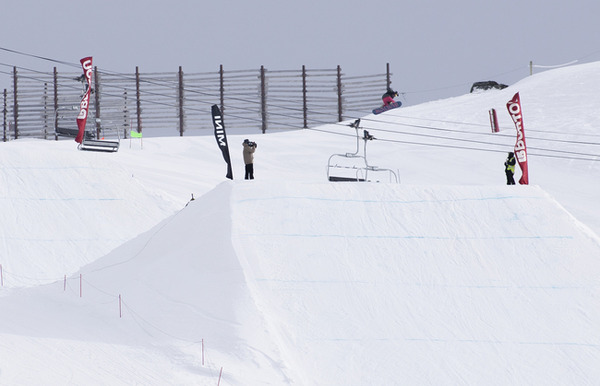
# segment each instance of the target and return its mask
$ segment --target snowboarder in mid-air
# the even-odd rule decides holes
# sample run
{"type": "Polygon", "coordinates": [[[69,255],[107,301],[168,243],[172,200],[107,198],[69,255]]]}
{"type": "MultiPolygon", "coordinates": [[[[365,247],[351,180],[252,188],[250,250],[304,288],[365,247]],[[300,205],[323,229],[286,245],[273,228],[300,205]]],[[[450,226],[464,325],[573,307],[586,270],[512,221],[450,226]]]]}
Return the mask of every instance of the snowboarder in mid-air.
{"type": "Polygon", "coordinates": [[[388,88],[385,94],[382,95],[383,105],[386,106],[390,104],[395,102],[394,98],[398,96],[399,95],[397,91],[395,91],[390,88],[388,88]]]}
{"type": "Polygon", "coordinates": [[[396,101],[393,99],[399,95],[397,91],[395,91],[388,87],[387,91],[382,97],[383,102],[383,106],[377,108],[372,110],[372,113],[376,115],[392,109],[400,107],[403,104],[399,101],[396,101]]]}
{"type": "Polygon", "coordinates": [[[515,185],[515,182],[513,176],[515,171],[515,167],[516,161],[513,152],[509,152],[506,161],[504,162],[505,170],[507,181],[507,185],[515,185]]]}

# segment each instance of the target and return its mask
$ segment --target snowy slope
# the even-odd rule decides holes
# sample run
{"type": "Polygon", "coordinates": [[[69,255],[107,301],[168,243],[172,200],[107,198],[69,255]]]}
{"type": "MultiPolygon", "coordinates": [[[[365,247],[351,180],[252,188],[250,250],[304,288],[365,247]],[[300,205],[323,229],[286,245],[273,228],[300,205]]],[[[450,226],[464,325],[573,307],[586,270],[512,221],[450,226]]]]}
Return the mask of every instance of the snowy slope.
{"type": "Polygon", "coordinates": [[[533,187],[425,187],[392,185],[279,184],[255,181],[251,184],[225,183],[151,230],[82,270],[82,297],[79,293],[79,275],[68,278],[66,292],[62,281],[34,288],[15,290],[0,299],[4,316],[0,352],[16,360],[0,367],[6,384],[36,384],[40,379],[26,370],[31,367],[53,370],[44,378],[52,385],[68,379],[71,384],[135,383],[166,384],[214,384],[222,366],[227,384],[394,384],[399,378],[411,384],[591,383],[600,376],[597,364],[600,353],[598,298],[600,267],[596,260],[600,247],[597,239],[581,231],[576,221],[540,189],[533,187]],[[119,318],[119,294],[124,304],[119,318]],[[202,366],[202,340],[206,358],[202,366]]]}
{"type": "Polygon", "coordinates": [[[263,347],[268,355],[278,351],[261,332],[261,321],[245,284],[244,275],[231,245],[229,206],[226,201],[230,187],[220,186],[146,233],[86,267],[77,275],[54,283],[18,291],[0,299],[4,315],[11,315],[2,323],[0,345],[3,358],[18,356],[15,361],[0,366],[0,375],[3,384],[60,384],[66,381],[70,384],[203,384],[215,384],[221,366],[231,366],[228,377],[230,384],[244,384],[242,374],[255,385],[271,378],[276,385],[282,383],[281,369],[270,367],[269,358],[257,350],[263,347]],[[31,367],[38,369],[48,369],[43,376],[28,373],[31,367]],[[252,334],[243,334],[244,323],[252,323],[252,334]],[[40,324],[39,315],[45,316],[40,324]]]}
{"type": "MultiPolygon", "coordinates": [[[[515,142],[515,128],[506,108],[506,104],[516,92],[520,93],[523,112],[523,123],[529,151],[530,184],[540,186],[550,193],[575,216],[600,234],[600,213],[591,203],[600,197],[599,161],[600,157],[600,113],[597,107],[600,99],[596,91],[600,85],[600,63],[595,62],[544,72],[528,77],[505,89],[442,100],[391,112],[384,120],[400,126],[404,123],[431,126],[441,129],[467,131],[470,135],[437,130],[415,129],[418,133],[439,135],[470,141],[493,142],[499,146],[484,145],[478,142],[460,142],[428,138],[427,142],[455,146],[501,151],[497,156],[489,152],[440,150],[427,152],[423,147],[410,146],[405,149],[411,155],[410,164],[420,163],[423,153],[427,157],[422,165],[414,166],[414,177],[410,182],[430,184],[433,180],[445,184],[496,184],[501,177],[503,161],[515,142]],[[500,134],[491,134],[488,112],[491,108],[496,109],[501,130],[500,134]],[[442,165],[456,160],[456,165],[452,174],[442,165]],[[595,161],[581,161],[574,158],[591,159],[595,161]]],[[[415,136],[402,138],[415,141],[415,136]]],[[[521,175],[517,168],[516,178],[521,175]]]]}
{"type": "Polygon", "coordinates": [[[599,240],[581,231],[575,221],[539,188],[459,187],[432,187],[369,185],[336,186],[331,184],[305,186],[264,184],[260,186],[240,186],[233,190],[233,203],[238,212],[253,214],[234,216],[232,237],[254,296],[279,341],[287,362],[301,372],[300,384],[370,385],[375,384],[585,384],[599,379],[600,335],[595,327],[600,320],[598,295],[600,268],[597,259],[600,248],[599,240]]]}
{"type": "Polygon", "coordinates": [[[143,151],[138,143],[131,144],[124,142],[118,154],[108,154],[76,151],[76,144],[71,141],[18,140],[2,144],[0,180],[0,208],[4,216],[2,224],[2,265],[7,276],[5,285],[17,286],[50,281],[63,275],[72,273],[84,265],[106,254],[126,241],[147,230],[182,207],[196,190],[204,192],[218,184],[217,173],[212,181],[201,174],[202,163],[194,157],[203,144],[184,142],[175,140],[178,144],[174,154],[156,153],[153,145],[147,139],[143,151]]]}
{"type": "Polygon", "coordinates": [[[576,161],[576,153],[598,154],[597,87],[600,83],[600,62],[541,73],[505,90],[460,97],[363,117],[362,125],[379,139],[368,144],[369,163],[397,171],[402,184],[333,184],[325,181],[328,155],[354,151],[354,131],[346,125],[327,125],[311,130],[251,136],[257,143],[255,182],[242,181],[241,136],[229,137],[236,180],[224,182],[225,166],[212,137],[144,139],[144,143],[125,141],[116,155],[76,152],[74,142],[19,140],[0,145],[0,209],[4,215],[2,223],[0,311],[0,384],[217,384],[221,373],[221,385],[290,384],[593,384],[600,376],[599,296],[600,166],[592,155],[576,161]],[[530,157],[531,186],[505,187],[502,162],[514,143],[514,129],[503,106],[517,90],[521,93],[530,157]],[[490,134],[487,109],[497,108],[503,132],[490,134]]]}

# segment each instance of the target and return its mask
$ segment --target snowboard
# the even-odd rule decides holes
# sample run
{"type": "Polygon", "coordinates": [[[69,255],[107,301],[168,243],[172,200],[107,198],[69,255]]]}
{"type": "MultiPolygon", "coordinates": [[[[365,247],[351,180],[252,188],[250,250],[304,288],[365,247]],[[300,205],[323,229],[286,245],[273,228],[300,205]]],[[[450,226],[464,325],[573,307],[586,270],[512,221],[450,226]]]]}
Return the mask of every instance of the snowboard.
{"type": "Polygon", "coordinates": [[[397,101],[394,102],[389,104],[385,106],[380,107],[373,110],[372,109],[372,113],[376,115],[392,109],[400,107],[402,104],[401,102],[397,101]]]}

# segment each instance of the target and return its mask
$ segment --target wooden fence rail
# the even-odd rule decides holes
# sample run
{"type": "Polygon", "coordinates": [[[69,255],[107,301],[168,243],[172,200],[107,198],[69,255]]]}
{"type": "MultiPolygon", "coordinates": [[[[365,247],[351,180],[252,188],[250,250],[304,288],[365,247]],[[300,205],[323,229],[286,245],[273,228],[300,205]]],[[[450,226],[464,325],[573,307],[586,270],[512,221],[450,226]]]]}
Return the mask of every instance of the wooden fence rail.
{"type": "MultiPolygon", "coordinates": [[[[388,63],[385,73],[363,76],[346,76],[339,65],[336,69],[308,69],[271,71],[266,69],[227,71],[221,65],[218,71],[202,73],[185,73],[182,68],[173,73],[141,73],[138,66],[133,74],[107,72],[94,68],[93,87],[87,131],[93,131],[99,138],[106,128],[117,129],[126,137],[132,129],[149,136],[200,135],[209,133],[212,129],[210,106],[216,103],[220,106],[228,131],[242,130],[248,132],[254,129],[263,133],[268,130],[297,129],[341,121],[369,113],[371,109],[381,104],[381,96],[391,84],[388,63]]],[[[76,117],[80,100],[84,90],[79,73],[58,73],[56,67],[49,73],[20,69],[14,66],[12,73],[13,90],[3,92],[3,140],[27,137],[59,139],[55,127],[62,133],[76,131],[76,117]]]]}

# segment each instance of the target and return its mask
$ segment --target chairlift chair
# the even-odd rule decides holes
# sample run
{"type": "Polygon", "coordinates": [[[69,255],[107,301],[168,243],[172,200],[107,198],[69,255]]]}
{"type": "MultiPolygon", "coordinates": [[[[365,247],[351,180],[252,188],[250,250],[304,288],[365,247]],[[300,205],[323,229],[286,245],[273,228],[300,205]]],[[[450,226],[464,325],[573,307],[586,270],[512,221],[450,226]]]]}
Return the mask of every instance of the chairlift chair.
{"type": "Polygon", "coordinates": [[[84,138],[81,144],[77,145],[79,150],[90,151],[113,152],[117,152],[120,145],[120,141],[93,139],[84,138]]]}
{"type": "MultiPolygon", "coordinates": [[[[110,152],[118,152],[120,145],[120,138],[119,131],[115,126],[115,131],[117,134],[117,139],[115,140],[95,139],[93,135],[88,138],[87,131],[82,142],[78,146],[79,150],[89,151],[110,152]]],[[[95,121],[100,122],[100,120],[98,119],[95,121]]]]}
{"type": "MultiPolygon", "coordinates": [[[[76,137],[78,133],[78,129],[74,128],[70,128],[60,127],[56,126],[58,127],[55,127],[55,135],[58,136],[75,138],[76,137]]],[[[92,139],[94,138],[94,133],[90,132],[91,131],[86,131],[85,134],[85,138],[92,139]]]]}
{"type": "Polygon", "coordinates": [[[356,151],[353,153],[333,154],[328,158],[327,173],[327,177],[330,182],[370,182],[369,174],[384,172],[389,175],[389,181],[398,183],[399,181],[396,173],[390,169],[380,168],[369,164],[367,160],[367,142],[377,139],[366,130],[363,130],[363,136],[359,136],[359,129],[361,129],[360,118],[348,125],[356,130],[356,151]],[[360,150],[360,142],[361,138],[364,142],[363,156],[359,154],[360,150]]]}
{"type": "Polygon", "coordinates": [[[356,149],[354,153],[333,154],[329,157],[327,171],[328,180],[334,182],[342,182],[365,181],[365,177],[362,172],[362,171],[366,165],[366,160],[364,156],[359,155],[359,143],[358,128],[360,123],[360,119],[358,119],[348,126],[355,128],[357,135],[356,149]],[[355,161],[358,161],[361,165],[357,166],[355,161]],[[337,175],[332,175],[332,171],[335,171],[337,175]]]}

